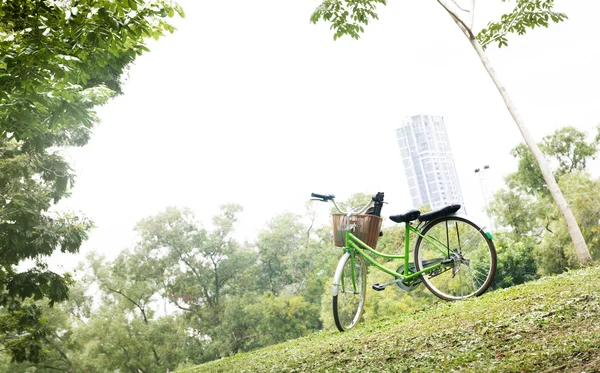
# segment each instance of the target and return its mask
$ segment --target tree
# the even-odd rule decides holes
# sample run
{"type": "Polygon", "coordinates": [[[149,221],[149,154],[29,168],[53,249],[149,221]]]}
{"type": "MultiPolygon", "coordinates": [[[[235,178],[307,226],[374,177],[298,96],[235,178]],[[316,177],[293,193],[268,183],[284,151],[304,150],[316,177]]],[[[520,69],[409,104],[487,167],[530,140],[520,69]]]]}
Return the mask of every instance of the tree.
{"type": "MultiPolygon", "coordinates": [[[[518,170],[506,177],[507,189],[502,189],[496,193],[488,211],[501,226],[510,229],[505,242],[528,247],[534,247],[540,272],[548,274],[559,273],[566,269],[578,266],[578,261],[573,257],[567,228],[561,220],[559,211],[553,203],[538,166],[528,148],[524,144],[520,144],[511,151],[518,161],[518,170]]],[[[587,162],[595,157],[599,146],[598,137],[588,142],[586,134],[571,127],[564,127],[545,137],[538,145],[548,154],[550,162],[556,165],[555,175],[577,220],[594,259],[598,258],[597,224],[600,210],[600,196],[597,191],[597,181],[592,180],[586,172],[587,162]]]]}
{"type": "MultiPolygon", "coordinates": [[[[322,324],[319,318],[321,298],[325,276],[329,279],[330,273],[322,269],[329,265],[330,252],[326,252],[320,237],[324,232],[320,229],[312,229],[301,222],[301,216],[286,212],[276,216],[268,222],[266,228],[259,233],[255,244],[258,254],[256,272],[258,297],[251,305],[247,305],[258,319],[252,329],[258,345],[263,346],[302,336],[308,332],[322,329],[322,324]]],[[[314,212],[309,209],[307,213],[310,220],[314,219],[314,212]]],[[[332,245],[330,240],[324,245],[332,245]]]]}
{"type": "MultiPolygon", "coordinates": [[[[511,228],[514,233],[522,235],[531,235],[540,236],[543,230],[548,227],[549,223],[558,217],[551,205],[550,196],[540,170],[531,152],[522,142],[510,152],[518,160],[518,168],[516,172],[509,174],[506,178],[508,190],[503,189],[497,192],[490,206],[489,211],[497,220],[500,225],[511,228]]],[[[545,152],[551,162],[557,165],[554,175],[560,184],[562,179],[574,173],[585,172],[587,163],[591,159],[595,158],[600,143],[595,139],[588,142],[586,138],[586,134],[571,127],[564,127],[543,138],[539,145],[545,152]]],[[[577,219],[581,224],[584,220],[577,219]]]]}
{"type": "MultiPolygon", "coordinates": [[[[598,239],[600,231],[600,179],[592,179],[589,174],[582,171],[577,171],[563,176],[558,180],[568,202],[572,209],[588,245],[593,259],[597,261],[600,257],[600,240],[598,239]]],[[[561,220],[556,220],[550,224],[552,233],[546,234],[539,250],[538,258],[541,267],[545,273],[559,273],[569,268],[577,267],[578,263],[571,250],[567,228],[561,220]]],[[[553,212],[557,217],[558,213],[555,207],[553,212]]]]}
{"type": "Polygon", "coordinates": [[[284,294],[277,296],[270,292],[262,293],[254,292],[228,298],[221,317],[222,322],[215,337],[208,348],[215,350],[215,356],[225,356],[238,352],[247,351],[300,337],[310,332],[320,330],[319,306],[309,303],[302,295],[284,294]]]}
{"type": "MultiPolygon", "coordinates": [[[[198,362],[195,358],[201,351],[193,337],[187,333],[185,324],[181,318],[177,316],[164,315],[155,317],[147,323],[138,317],[123,312],[117,305],[103,304],[93,315],[87,324],[74,330],[75,338],[84,347],[76,356],[84,362],[85,370],[72,370],[73,373],[82,371],[102,373],[123,372],[135,372],[156,373],[173,372],[183,363],[187,361],[198,362]]],[[[71,350],[71,354],[76,354],[77,350],[71,350]]]]}
{"type": "Polygon", "coordinates": [[[545,199],[536,199],[536,197],[525,194],[515,188],[511,188],[508,190],[502,189],[495,193],[494,197],[487,209],[488,212],[500,227],[509,228],[515,235],[522,236],[539,236],[543,233],[544,229],[552,218],[548,209],[545,199]]]}
{"type": "Polygon", "coordinates": [[[208,231],[196,223],[194,216],[189,210],[180,210],[168,207],[162,214],[142,220],[136,229],[140,236],[140,249],[152,256],[164,261],[167,272],[163,285],[170,300],[183,310],[196,312],[202,309],[209,311],[217,324],[222,300],[226,295],[237,290],[231,283],[237,275],[242,273],[247,263],[254,261],[254,255],[242,249],[233,238],[234,226],[237,220],[237,214],[242,210],[240,205],[230,204],[221,206],[221,214],[213,218],[214,230],[208,231]]]}
{"type": "Polygon", "coordinates": [[[561,178],[560,183],[570,204],[581,227],[585,238],[589,245],[592,256],[595,260],[600,259],[600,178],[592,179],[589,174],[582,172],[575,172],[561,178]]]}
{"type": "Polygon", "coordinates": [[[58,149],[65,147],[86,145],[97,119],[93,107],[106,103],[110,97],[121,92],[121,76],[138,55],[148,50],[143,40],[148,37],[160,37],[165,30],[175,31],[164,19],[183,12],[180,7],[161,0],[148,1],[134,0],[116,2],[107,0],[24,0],[0,2],[0,131],[0,317],[1,343],[10,350],[15,360],[39,360],[41,342],[48,331],[40,325],[41,309],[33,300],[47,299],[51,304],[67,299],[69,277],[48,270],[44,258],[58,250],[68,253],[77,252],[92,225],[88,219],[71,213],[53,213],[49,212],[67,193],[74,180],[73,172],[58,149]],[[33,260],[33,267],[25,271],[16,270],[17,265],[27,259],[33,260]]]}
{"type": "Polygon", "coordinates": [[[7,355],[0,351],[0,362],[5,358],[5,362],[0,364],[0,373],[28,373],[33,372],[42,373],[59,372],[72,373],[84,371],[90,372],[85,361],[81,357],[86,344],[77,337],[76,329],[84,325],[86,320],[90,318],[91,297],[85,295],[86,290],[81,283],[77,283],[69,290],[69,300],[52,307],[42,301],[37,302],[42,314],[41,319],[48,330],[41,342],[41,351],[39,359],[35,361],[16,362],[7,355]]]}
{"type": "Polygon", "coordinates": [[[256,279],[247,277],[247,273],[252,271],[256,261],[256,254],[239,245],[233,237],[234,229],[241,206],[234,204],[221,205],[221,213],[213,218],[213,227],[210,231],[199,225],[190,211],[185,209],[168,208],[158,215],[144,219],[136,227],[140,240],[137,250],[143,253],[146,258],[153,258],[159,262],[164,271],[160,283],[161,293],[176,307],[183,312],[182,317],[185,321],[189,331],[195,335],[200,342],[202,351],[198,359],[206,361],[225,355],[232,351],[230,344],[246,336],[242,331],[221,332],[228,322],[223,320],[229,306],[228,298],[238,296],[248,291],[254,291],[256,279]]]}
{"type": "Polygon", "coordinates": [[[246,351],[300,336],[323,327],[319,318],[320,302],[324,276],[330,277],[330,273],[322,270],[320,259],[327,255],[320,245],[322,230],[318,228],[307,234],[307,228],[297,221],[299,216],[285,213],[274,218],[260,235],[256,248],[238,244],[232,236],[241,206],[230,204],[221,207],[221,213],[214,217],[211,229],[206,229],[197,223],[192,213],[186,209],[168,208],[159,214],[142,220],[136,227],[139,241],[133,250],[122,252],[115,260],[108,262],[96,257],[90,257],[89,264],[93,274],[90,278],[102,292],[100,308],[91,315],[88,323],[76,331],[86,346],[80,354],[89,362],[88,368],[103,371],[160,372],[190,362],[201,363],[242,351],[246,351]],[[171,317],[161,316],[162,312],[169,313],[171,317]],[[264,265],[269,261],[273,263],[271,267],[264,265]]]}
{"type": "Polygon", "coordinates": [[[259,233],[256,245],[259,255],[259,260],[261,264],[261,288],[271,292],[276,296],[285,291],[287,287],[293,287],[287,291],[295,292],[299,290],[306,275],[304,268],[307,263],[307,257],[303,255],[302,250],[305,240],[307,228],[300,223],[300,216],[290,213],[285,213],[275,217],[267,224],[267,228],[259,233]]]}
{"type": "Polygon", "coordinates": [[[172,273],[172,264],[165,252],[143,245],[143,241],[133,249],[121,252],[118,257],[109,262],[93,254],[87,260],[92,273],[87,278],[88,282],[98,287],[101,292],[98,309],[92,313],[87,324],[76,331],[82,343],[87,345],[83,353],[85,361],[100,372],[129,371],[133,372],[160,373],[174,370],[183,362],[196,356],[201,355],[202,347],[189,332],[186,320],[175,311],[171,316],[167,314],[166,305],[169,294],[165,287],[172,273]]]}
{"type": "Polygon", "coordinates": [[[496,273],[493,287],[494,289],[505,288],[534,280],[538,278],[538,263],[536,259],[534,245],[535,241],[529,238],[524,239],[517,235],[513,235],[509,233],[498,233],[494,238],[495,244],[497,249],[498,257],[496,273]]]}
{"type": "MultiPolygon", "coordinates": [[[[554,12],[554,0],[516,0],[514,9],[509,13],[504,14],[498,22],[488,22],[488,26],[477,33],[473,32],[473,24],[476,0],[470,0],[469,9],[462,8],[456,0],[437,0],[467,38],[499,92],[539,167],[544,180],[553,199],[565,221],[579,261],[584,264],[592,260],[584,238],[572,212],[567,203],[543,153],[539,148],[502,82],[492,66],[485,52],[486,48],[491,44],[496,44],[500,47],[508,45],[507,35],[513,33],[523,35],[530,29],[537,27],[548,27],[550,22],[558,23],[564,21],[567,17],[564,13],[554,12]]],[[[322,19],[332,24],[331,28],[335,30],[334,39],[347,34],[357,40],[364,30],[363,25],[367,25],[371,19],[378,19],[376,8],[378,4],[386,4],[388,0],[324,0],[322,4],[314,10],[310,20],[315,23],[322,19]]]]}
{"type": "MultiPolygon", "coordinates": [[[[558,130],[542,139],[538,146],[544,151],[550,162],[556,165],[554,173],[555,178],[560,182],[560,178],[571,173],[584,171],[589,160],[594,159],[599,149],[600,143],[597,138],[588,142],[586,139],[587,135],[571,126],[567,126],[558,130]]],[[[507,182],[516,186],[524,192],[530,195],[534,195],[541,192],[544,195],[549,195],[548,187],[543,178],[541,170],[535,160],[533,154],[525,144],[521,143],[510,152],[518,161],[518,171],[510,175],[507,182]]],[[[598,129],[600,135],[600,126],[598,129]]]]}

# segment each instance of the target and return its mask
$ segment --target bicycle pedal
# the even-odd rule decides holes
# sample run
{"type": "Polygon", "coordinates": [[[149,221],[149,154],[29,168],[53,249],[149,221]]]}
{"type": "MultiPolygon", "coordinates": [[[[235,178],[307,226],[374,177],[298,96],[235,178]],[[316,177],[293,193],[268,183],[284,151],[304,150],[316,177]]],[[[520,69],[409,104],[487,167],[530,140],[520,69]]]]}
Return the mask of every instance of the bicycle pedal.
{"type": "Polygon", "coordinates": [[[385,290],[386,286],[378,283],[374,284],[373,283],[372,288],[373,290],[380,291],[385,290]]]}

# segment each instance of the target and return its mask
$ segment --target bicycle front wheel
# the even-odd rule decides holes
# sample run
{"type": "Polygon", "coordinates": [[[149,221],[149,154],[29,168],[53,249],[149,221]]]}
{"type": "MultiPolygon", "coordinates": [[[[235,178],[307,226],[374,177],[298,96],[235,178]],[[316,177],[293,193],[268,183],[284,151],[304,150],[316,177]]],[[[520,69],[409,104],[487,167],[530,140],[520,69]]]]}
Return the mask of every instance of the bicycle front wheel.
{"type": "Polygon", "coordinates": [[[496,251],[492,240],[488,238],[484,231],[474,223],[462,217],[451,216],[438,219],[425,226],[416,243],[415,250],[415,263],[418,271],[437,263],[443,263],[442,266],[430,272],[421,275],[422,281],[431,292],[440,298],[449,301],[462,299],[483,294],[492,283],[496,269],[496,251]]]}
{"type": "Polygon", "coordinates": [[[363,311],[366,293],[367,274],[365,260],[356,252],[353,256],[349,253],[345,253],[339,261],[334,279],[332,294],[333,294],[333,314],[336,325],[339,331],[344,331],[352,328],[359,322],[363,311]]]}

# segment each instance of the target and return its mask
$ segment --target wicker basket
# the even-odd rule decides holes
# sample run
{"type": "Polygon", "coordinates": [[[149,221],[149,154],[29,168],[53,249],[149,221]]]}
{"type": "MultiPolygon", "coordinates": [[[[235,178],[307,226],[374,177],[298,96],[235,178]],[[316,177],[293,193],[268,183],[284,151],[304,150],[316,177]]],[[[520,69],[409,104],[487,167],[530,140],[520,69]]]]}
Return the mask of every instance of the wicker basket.
{"type": "Polygon", "coordinates": [[[360,240],[369,246],[375,249],[378,239],[383,219],[378,216],[366,214],[356,215],[350,217],[350,222],[348,223],[346,215],[342,214],[333,214],[334,238],[334,244],[338,247],[345,247],[345,233],[347,225],[356,225],[352,229],[352,233],[360,240]]]}

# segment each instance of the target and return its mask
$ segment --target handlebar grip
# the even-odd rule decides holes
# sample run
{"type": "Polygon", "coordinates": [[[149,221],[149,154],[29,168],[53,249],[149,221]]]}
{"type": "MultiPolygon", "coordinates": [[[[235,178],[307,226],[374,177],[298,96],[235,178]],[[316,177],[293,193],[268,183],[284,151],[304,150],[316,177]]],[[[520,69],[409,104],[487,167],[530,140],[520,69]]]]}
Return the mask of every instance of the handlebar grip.
{"type": "Polygon", "coordinates": [[[372,214],[377,216],[381,216],[381,212],[383,204],[384,198],[384,194],[383,192],[379,192],[374,196],[371,198],[374,203],[372,214]]]}
{"type": "Polygon", "coordinates": [[[335,198],[335,196],[331,194],[325,195],[315,193],[311,193],[311,197],[318,198],[324,201],[326,201],[331,200],[335,198]]]}
{"type": "Polygon", "coordinates": [[[372,201],[376,203],[383,203],[384,199],[384,192],[379,192],[374,196],[372,197],[372,201]]]}

